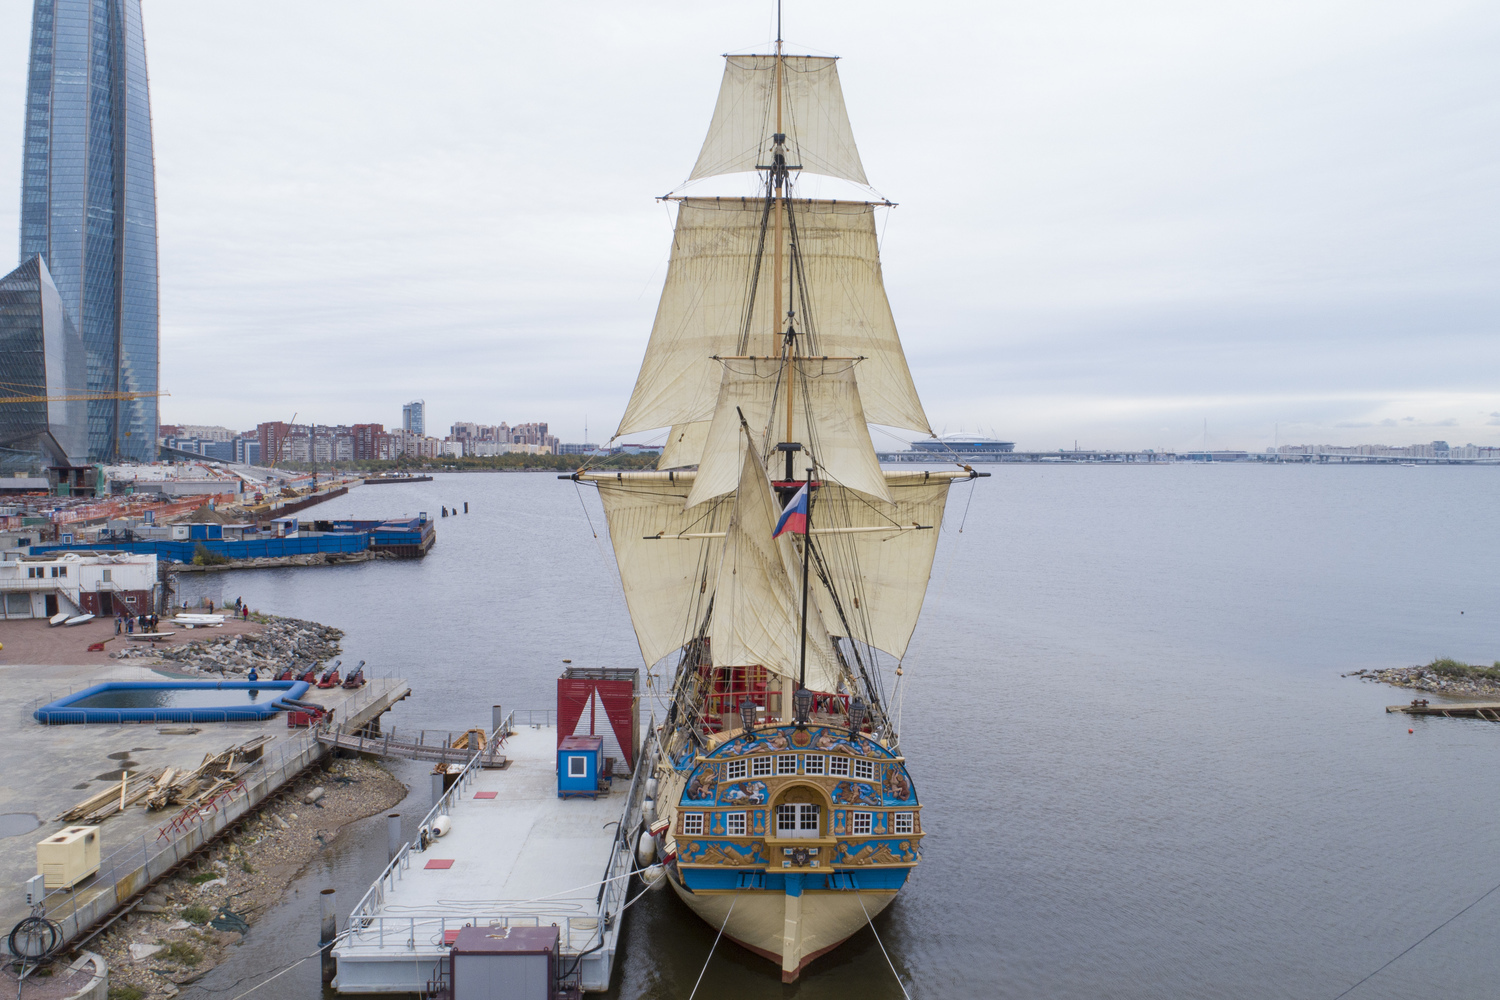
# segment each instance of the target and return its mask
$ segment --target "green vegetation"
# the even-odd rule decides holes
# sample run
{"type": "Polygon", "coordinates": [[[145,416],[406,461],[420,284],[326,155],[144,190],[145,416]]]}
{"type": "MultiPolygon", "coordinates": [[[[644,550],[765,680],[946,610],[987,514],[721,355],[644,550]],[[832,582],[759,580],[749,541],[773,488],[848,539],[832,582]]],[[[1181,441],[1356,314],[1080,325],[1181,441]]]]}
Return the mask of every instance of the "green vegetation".
{"type": "Polygon", "coordinates": [[[184,942],[173,942],[167,945],[165,951],[161,953],[166,960],[178,964],[189,967],[196,967],[202,961],[202,953],[196,948],[184,942]]]}
{"type": "Polygon", "coordinates": [[[247,874],[254,874],[254,869],[248,858],[241,859],[240,866],[241,870],[247,874]]]}
{"type": "Polygon", "coordinates": [[[229,557],[211,552],[200,542],[195,548],[193,564],[202,566],[227,564],[232,561],[229,557]]]}
{"type": "Polygon", "coordinates": [[[1493,667],[1488,667],[1466,664],[1451,658],[1437,658],[1424,668],[1441,676],[1459,679],[1500,681],[1500,661],[1496,662],[1493,667]]]}
{"type": "Polygon", "coordinates": [[[145,994],[141,989],[130,985],[122,985],[118,986],[111,986],[108,991],[108,1000],[144,1000],[145,994]]]}
{"type": "Polygon", "coordinates": [[[213,870],[208,870],[194,874],[187,879],[192,884],[199,885],[220,877],[219,873],[213,870]]]}
{"type": "Polygon", "coordinates": [[[184,908],[181,912],[181,918],[195,924],[201,925],[207,923],[214,915],[210,908],[200,903],[195,903],[184,908]]]}

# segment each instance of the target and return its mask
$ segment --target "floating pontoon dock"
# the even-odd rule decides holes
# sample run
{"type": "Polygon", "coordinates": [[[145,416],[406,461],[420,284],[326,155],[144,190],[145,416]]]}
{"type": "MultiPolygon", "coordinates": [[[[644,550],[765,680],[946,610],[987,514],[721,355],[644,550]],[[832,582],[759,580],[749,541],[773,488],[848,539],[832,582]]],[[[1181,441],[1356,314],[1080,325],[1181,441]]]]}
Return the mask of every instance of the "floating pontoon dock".
{"type": "Polygon", "coordinates": [[[509,763],[503,770],[485,769],[476,754],[422,824],[431,829],[440,816],[451,821],[451,831],[426,846],[406,845],[354,910],[334,952],[337,962],[336,988],[343,993],[424,993],[438,980],[451,943],[464,926],[559,926],[559,973],[572,972],[586,991],[608,990],[634,860],[633,841],[640,828],[644,783],[655,762],[654,742],[648,740],[632,776],[617,776],[610,791],[595,798],[559,798],[557,772],[558,738],[549,712],[534,713],[549,722],[532,724],[524,713],[510,715],[499,731],[508,733],[498,748],[509,763]]]}
{"type": "Polygon", "coordinates": [[[1425,715],[1455,718],[1475,718],[1490,721],[1500,721],[1500,703],[1462,703],[1430,704],[1424,699],[1418,699],[1406,705],[1387,706],[1386,713],[1404,713],[1412,715],[1425,715]]]}

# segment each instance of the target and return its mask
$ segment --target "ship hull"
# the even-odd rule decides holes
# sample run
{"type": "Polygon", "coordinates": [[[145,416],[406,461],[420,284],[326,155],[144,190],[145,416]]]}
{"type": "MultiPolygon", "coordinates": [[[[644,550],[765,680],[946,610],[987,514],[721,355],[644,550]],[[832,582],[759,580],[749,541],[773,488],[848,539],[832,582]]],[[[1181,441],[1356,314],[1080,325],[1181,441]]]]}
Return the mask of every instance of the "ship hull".
{"type": "Polygon", "coordinates": [[[780,966],[782,982],[794,982],[811,962],[837,947],[867,924],[896,898],[896,890],[874,891],[805,890],[798,896],[761,889],[734,891],[692,892],[680,883],[674,872],[667,878],[680,899],[704,921],[741,946],[780,966]]]}

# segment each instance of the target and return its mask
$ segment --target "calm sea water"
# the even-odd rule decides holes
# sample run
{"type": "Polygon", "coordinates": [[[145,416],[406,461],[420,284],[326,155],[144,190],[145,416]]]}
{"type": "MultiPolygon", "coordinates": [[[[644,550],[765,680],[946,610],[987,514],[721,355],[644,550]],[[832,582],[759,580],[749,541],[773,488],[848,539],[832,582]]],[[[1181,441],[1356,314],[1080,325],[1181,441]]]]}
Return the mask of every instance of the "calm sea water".
{"type": "MultiPolygon", "coordinates": [[[[925,859],[897,901],[874,926],[913,997],[1334,998],[1500,882],[1500,724],[1386,715],[1402,692],[1339,677],[1352,669],[1411,664],[1445,654],[1478,663],[1500,659],[1500,554],[1493,470],[1204,466],[1070,468],[993,466],[994,478],[954,488],[926,611],[906,660],[902,743],[924,805],[925,859]]],[[[375,674],[409,677],[417,694],[395,712],[395,725],[458,726],[488,721],[491,706],[548,707],[564,657],[582,665],[640,665],[594,494],[551,475],[441,475],[432,483],[361,489],[317,509],[320,516],[391,516],[470,502],[471,513],[438,520],[438,543],[426,560],[230,574],[192,584],[264,610],[316,619],[347,630],[345,663],[364,657],[375,674]]],[[[316,949],[316,889],[336,885],[346,913],[385,861],[382,818],[349,829],[227,963],[199,984],[234,997],[279,965],[316,949]]],[[[1500,974],[1500,892],[1494,893],[1349,995],[1353,997],[1491,997],[1500,974]]],[[[771,965],[721,942],[698,991],[702,997],[896,998],[902,994],[874,935],[867,929],[786,988],[771,965]]],[[[687,997],[715,936],[667,891],[650,894],[630,910],[615,991],[622,997],[687,997]]],[[[256,992],[261,999],[314,997],[318,966],[309,961],[256,992]]],[[[423,768],[408,765],[413,797],[402,809],[413,824],[427,806],[423,768]]]]}

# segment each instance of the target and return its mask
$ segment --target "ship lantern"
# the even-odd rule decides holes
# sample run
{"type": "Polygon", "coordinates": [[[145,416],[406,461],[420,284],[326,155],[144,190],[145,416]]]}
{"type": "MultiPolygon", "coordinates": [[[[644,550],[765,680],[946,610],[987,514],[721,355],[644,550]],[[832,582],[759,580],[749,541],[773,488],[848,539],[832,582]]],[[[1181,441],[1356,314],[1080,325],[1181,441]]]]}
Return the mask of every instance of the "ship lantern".
{"type": "Polygon", "coordinates": [[[857,697],[851,701],[848,709],[849,725],[851,733],[857,733],[861,728],[864,722],[867,711],[867,707],[863,700],[857,697]]]}
{"type": "Polygon", "coordinates": [[[813,699],[813,693],[804,687],[799,687],[793,696],[794,708],[797,726],[803,726],[807,724],[813,699]]]}
{"type": "Polygon", "coordinates": [[[756,706],[753,700],[747,698],[740,703],[739,710],[742,726],[747,732],[752,728],[756,721],[756,706]]]}

